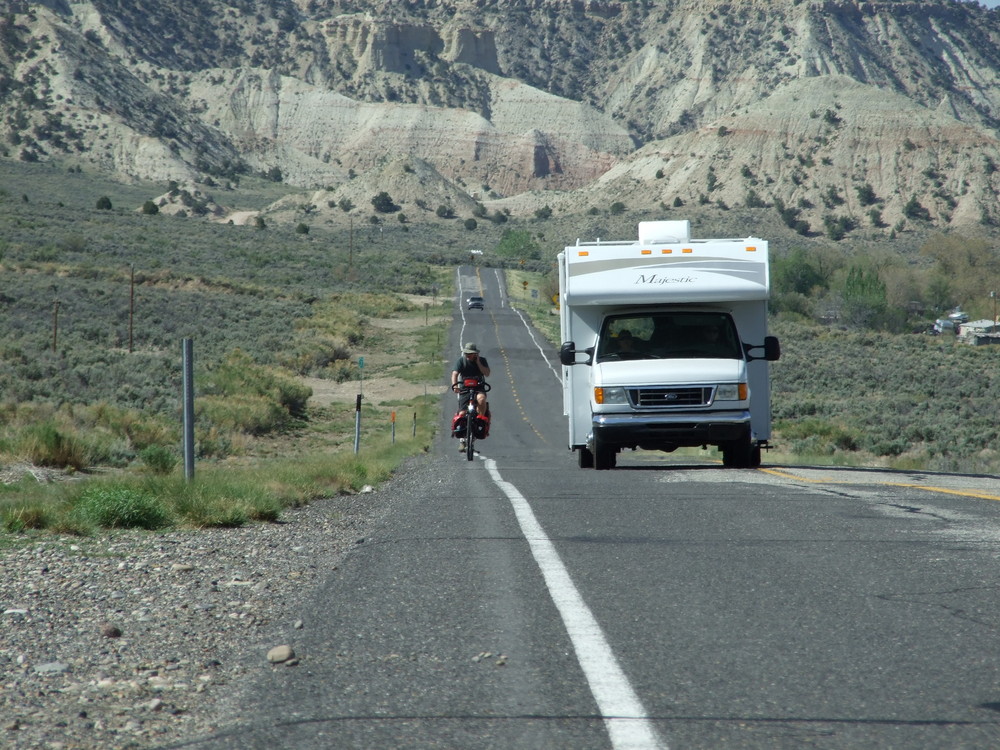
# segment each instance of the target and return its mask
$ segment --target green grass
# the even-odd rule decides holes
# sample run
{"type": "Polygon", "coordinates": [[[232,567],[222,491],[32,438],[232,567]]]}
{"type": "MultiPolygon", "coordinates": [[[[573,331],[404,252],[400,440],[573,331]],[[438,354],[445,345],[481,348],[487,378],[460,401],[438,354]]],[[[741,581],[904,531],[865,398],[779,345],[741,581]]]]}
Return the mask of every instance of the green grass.
{"type": "Polygon", "coordinates": [[[113,477],[97,477],[76,482],[40,484],[27,477],[15,485],[4,485],[0,491],[0,522],[6,531],[20,533],[43,529],[86,536],[106,529],[125,528],[155,529],[175,528],[237,527],[252,522],[273,522],[285,508],[300,506],[324,497],[357,492],[367,485],[382,483],[408,456],[428,450],[431,432],[428,428],[415,438],[404,430],[399,430],[394,444],[381,428],[379,435],[367,435],[358,454],[351,449],[257,460],[249,464],[196,464],[195,477],[188,482],[178,470],[169,475],[149,474],[120,474],[113,477]]]}

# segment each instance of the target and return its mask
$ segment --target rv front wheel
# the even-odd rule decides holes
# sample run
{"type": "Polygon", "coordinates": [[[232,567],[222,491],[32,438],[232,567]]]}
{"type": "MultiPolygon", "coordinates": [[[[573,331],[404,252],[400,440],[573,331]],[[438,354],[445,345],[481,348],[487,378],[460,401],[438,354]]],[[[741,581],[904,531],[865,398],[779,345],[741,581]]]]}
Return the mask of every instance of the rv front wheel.
{"type": "Polygon", "coordinates": [[[600,443],[595,436],[594,442],[593,461],[593,465],[596,470],[605,470],[614,468],[616,465],[616,450],[612,447],[606,446],[600,443]]]}
{"type": "Polygon", "coordinates": [[[578,462],[579,468],[585,469],[588,468],[592,468],[594,464],[594,456],[592,452],[585,447],[578,448],[578,462]]]}
{"type": "Polygon", "coordinates": [[[753,448],[749,434],[747,434],[738,439],[722,445],[723,463],[724,466],[734,468],[750,468],[753,464],[753,448]]]}

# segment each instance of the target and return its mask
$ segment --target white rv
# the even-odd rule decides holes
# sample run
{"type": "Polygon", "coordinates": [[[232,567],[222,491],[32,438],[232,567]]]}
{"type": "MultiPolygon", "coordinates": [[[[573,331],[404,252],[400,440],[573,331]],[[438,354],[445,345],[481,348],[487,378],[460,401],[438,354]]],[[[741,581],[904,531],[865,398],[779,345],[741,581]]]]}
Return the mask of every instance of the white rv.
{"type": "Polygon", "coordinates": [[[580,468],[610,469],[616,465],[617,454],[624,449],[672,451],[685,446],[718,446],[727,467],[757,467],[770,437],[770,400],[768,362],[780,358],[779,340],[767,334],[767,302],[769,294],[768,244],[762,239],[691,239],[689,221],[640,222],[638,242],[581,242],[565,248],[559,259],[564,411],[569,423],[569,449],[577,451],[580,468]]]}

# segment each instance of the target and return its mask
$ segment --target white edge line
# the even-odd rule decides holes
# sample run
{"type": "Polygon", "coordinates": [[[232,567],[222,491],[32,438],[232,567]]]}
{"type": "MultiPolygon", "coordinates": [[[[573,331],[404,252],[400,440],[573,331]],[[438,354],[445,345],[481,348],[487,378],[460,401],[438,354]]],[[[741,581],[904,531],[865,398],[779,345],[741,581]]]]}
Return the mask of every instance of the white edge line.
{"type": "Polygon", "coordinates": [[[546,535],[527,501],[513,485],[503,480],[493,459],[484,459],[492,479],[510,501],[523,534],[540,569],[551,597],[565,625],[580,664],[605,723],[614,750],[668,750],[616,659],[599,624],[573,583],[553,544],[546,535]]]}
{"type": "Polygon", "coordinates": [[[465,309],[462,300],[464,294],[464,290],[462,286],[460,267],[456,269],[456,285],[458,288],[458,301],[462,322],[459,334],[459,347],[463,346],[464,334],[466,323],[465,309]]]}
{"type": "Polygon", "coordinates": [[[543,360],[555,377],[561,384],[562,378],[559,372],[554,368],[546,355],[544,350],[537,340],[531,327],[521,312],[511,303],[510,308],[517,314],[536,347],[539,351],[543,360]]]}

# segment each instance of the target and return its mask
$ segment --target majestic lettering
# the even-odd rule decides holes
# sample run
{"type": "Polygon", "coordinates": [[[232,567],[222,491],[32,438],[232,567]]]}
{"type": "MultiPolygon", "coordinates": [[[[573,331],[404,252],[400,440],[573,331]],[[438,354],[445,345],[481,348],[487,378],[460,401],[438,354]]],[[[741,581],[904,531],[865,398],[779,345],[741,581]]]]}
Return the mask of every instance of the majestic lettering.
{"type": "Polygon", "coordinates": [[[650,285],[676,284],[689,283],[695,283],[695,278],[688,276],[668,277],[654,273],[652,274],[639,274],[635,284],[650,285]]]}

